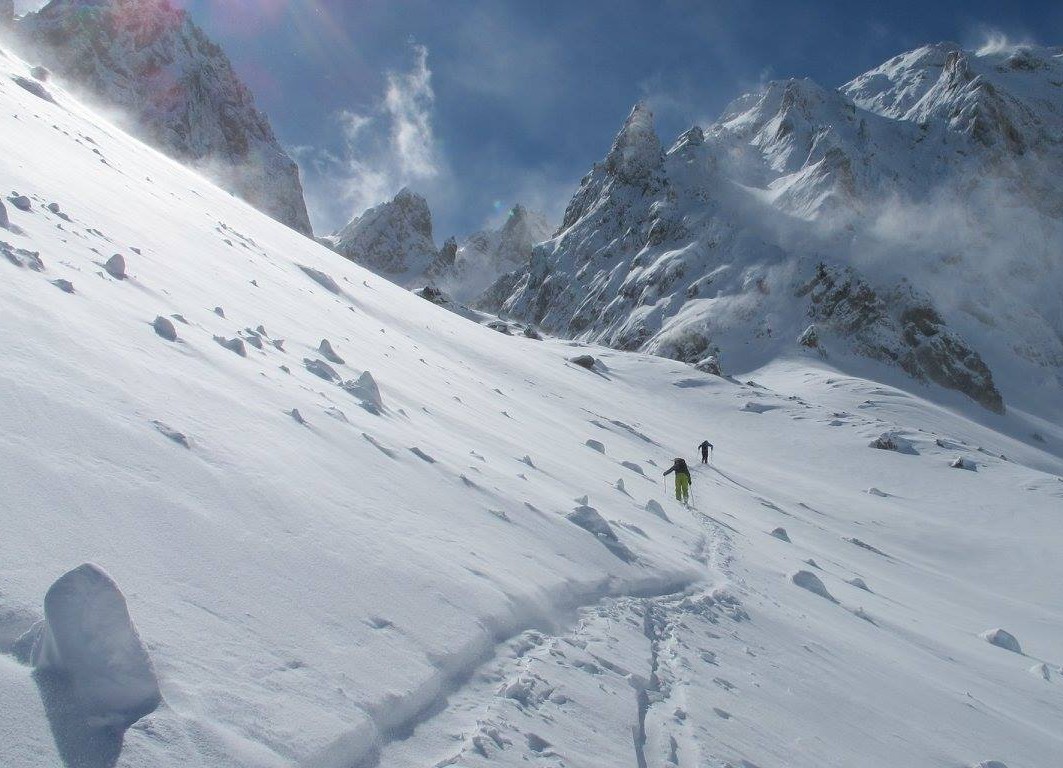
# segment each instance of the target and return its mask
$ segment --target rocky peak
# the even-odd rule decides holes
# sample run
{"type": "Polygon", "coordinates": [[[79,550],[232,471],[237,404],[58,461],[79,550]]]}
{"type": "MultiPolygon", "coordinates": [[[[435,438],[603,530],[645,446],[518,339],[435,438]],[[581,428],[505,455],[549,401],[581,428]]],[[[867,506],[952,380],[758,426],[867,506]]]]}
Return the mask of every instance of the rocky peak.
{"type": "Polygon", "coordinates": [[[134,133],[181,162],[196,168],[267,214],[301,232],[311,232],[297,166],[279,144],[267,119],[255,107],[253,96],[237,76],[228,58],[192,21],[188,14],[165,0],[52,0],[42,9],[21,18],[15,25],[19,39],[54,72],[84,88],[91,97],[123,111],[134,133]]]}
{"type": "Polygon", "coordinates": [[[652,113],[644,103],[639,102],[633,108],[616,138],[605,162],[607,171],[627,183],[637,183],[645,181],[661,166],[663,155],[660,141],[656,133],[652,113]]]}
{"type": "Polygon", "coordinates": [[[431,214],[425,198],[404,187],[390,200],[373,207],[354,219],[331,238],[335,250],[342,255],[380,274],[387,276],[408,287],[421,283],[427,272],[440,258],[440,250],[435,246],[431,214]]]}

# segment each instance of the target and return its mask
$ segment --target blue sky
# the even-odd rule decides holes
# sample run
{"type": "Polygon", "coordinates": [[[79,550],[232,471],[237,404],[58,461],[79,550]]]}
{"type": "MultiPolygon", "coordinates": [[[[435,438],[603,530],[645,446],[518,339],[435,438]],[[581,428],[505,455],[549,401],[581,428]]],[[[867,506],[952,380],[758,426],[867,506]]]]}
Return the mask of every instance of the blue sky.
{"type": "Polygon", "coordinates": [[[767,79],[804,75],[835,87],[895,54],[927,42],[949,39],[975,47],[991,34],[1063,46],[1063,3],[1057,2],[752,2],[593,0],[522,2],[483,0],[176,0],[223,46],[301,167],[316,231],[331,232],[367,204],[391,195],[404,183],[428,196],[435,217],[437,241],[476,229],[518,200],[557,218],[582,175],[602,156],[635,100],[647,99],[656,114],[659,132],[666,143],[690,124],[711,122],[730,101],[767,79]]]}

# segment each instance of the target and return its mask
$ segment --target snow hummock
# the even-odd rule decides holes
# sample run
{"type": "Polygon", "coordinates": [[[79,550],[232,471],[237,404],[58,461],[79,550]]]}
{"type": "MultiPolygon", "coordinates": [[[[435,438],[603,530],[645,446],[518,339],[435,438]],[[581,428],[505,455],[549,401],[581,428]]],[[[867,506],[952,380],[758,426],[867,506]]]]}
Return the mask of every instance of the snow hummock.
{"type": "Polygon", "coordinates": [[[33,630],[35,634],[29,661],[38,670],[60,674],[80,714],[93,726],[126,727],[153,711],[162,699],[152,664],[128,612],[124,596],[111,578],[98,566],[85,564],[65,574],[52,585],[44,599],[44,621],[33,630]]]}
{"type": "Polygon", "coordinates": [[[996,628],[984,632],[980,635],[986,642],[1014,653],[1022,655],[1022,650],[1018,640],[1012,634],[1001,628],[996,628]]]}
{"type": "Polygon", "coordinates": [[[800,570],[790,574],[790,581],[797,586],[809,591],[832,602],[837,602],[827,589],[819,577],[809,571],[804,570],[800,570]]]}

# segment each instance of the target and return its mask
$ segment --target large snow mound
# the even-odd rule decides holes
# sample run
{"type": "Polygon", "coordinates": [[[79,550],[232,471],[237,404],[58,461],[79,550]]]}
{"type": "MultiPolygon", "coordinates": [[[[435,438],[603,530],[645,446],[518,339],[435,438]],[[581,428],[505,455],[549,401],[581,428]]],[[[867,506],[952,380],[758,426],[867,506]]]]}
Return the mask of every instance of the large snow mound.
{"type": "Polygon", "coordinates": [[[47,592],[44,602],[45,621],[38,626],[29,662],[38,669],[60,674],[67,680],[78,706],[88,721],[97,725],[126,727],[152,711],[160,704],[161,696],[152,664],[128,613],[125,598],[113,580],[98,566],[85,564],[67,573],[55,582],[47,592]]]}

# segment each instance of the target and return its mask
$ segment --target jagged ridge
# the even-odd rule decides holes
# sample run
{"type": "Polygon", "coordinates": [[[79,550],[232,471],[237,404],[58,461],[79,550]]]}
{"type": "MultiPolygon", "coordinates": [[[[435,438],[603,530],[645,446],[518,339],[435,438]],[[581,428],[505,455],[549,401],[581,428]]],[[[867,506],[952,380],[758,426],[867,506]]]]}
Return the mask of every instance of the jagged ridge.
{"type": "Polygon", "coordinates": [[[128,112],[136,133],[175,158],[202,171],[268,215],[305,234],[312,234],[297,166],[280,145],[266,117],[256,109],[252,94],[237,76],[224,52],[195,25],[185,11],[174,8],[168,0],[53,0],[38,12],[27,14],[16,23],[18,35],[31,52],[59,74],[89,91],[95,98],[128,112]]]}

